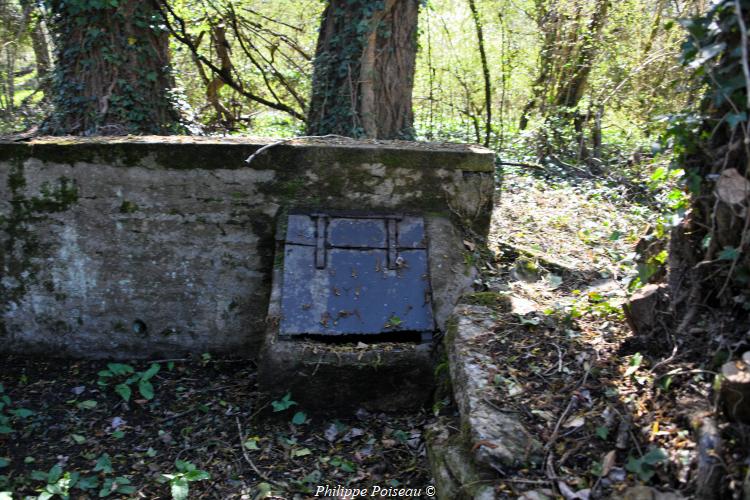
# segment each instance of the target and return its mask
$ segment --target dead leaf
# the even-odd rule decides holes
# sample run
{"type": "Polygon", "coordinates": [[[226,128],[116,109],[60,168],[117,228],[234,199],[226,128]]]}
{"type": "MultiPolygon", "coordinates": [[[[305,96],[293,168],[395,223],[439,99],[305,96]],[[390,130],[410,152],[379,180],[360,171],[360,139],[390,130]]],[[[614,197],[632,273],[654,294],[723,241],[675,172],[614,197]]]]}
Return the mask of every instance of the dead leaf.
{"type": "Polygon", "coordinates": [[[499,446],[487,440],[481,440],[477,442],[476,442],[472,448],[472,452],[478,449],[479,447],[484,446],[491,449],[495,449],[499,446]]]}
{"type": "Polygon", "coordinates": [[[476,247],[474,243],[468,240],[463,240],[464,245],[471,251],[474,251],[476,247]]]}
{"type": "Polygon", "coordinates": [[[342,439],[342,441],[347,442],[351,441],[353,439],[361,436],[365,434],[364,430],[356,427],[352,427],[346,434],[342,439]]]}
{"type": "Polygon", "coordinates": [[[566,421],[563,425],[563,427],[568,428],[582,427],[585,423],[585,417],[581,416],[575,416],[577,417],[572,417],[566,421]]]}
{"type": "Polygon", "coordinates": [[[539,310],[539,306],[535,302],[515,295],[510,295],[511,307],[512,313],[522,316],[539,310]]]}
{"type": "Polygon", "coordinates": [[[717,197],[726,204],[739,204],[746,200],[750,191],[750,182],[734,168],[730,168],[723,171],[716,183],[715,190],[717,197]]]}
{"type": "Polygon", "coordinates": [[[387,449],[392,448],[398,443],[396,441],[392,439],[387,439],[385,438],[381,440],[383,447],[387,449]]]}
{"type": "Polygon", "coordinates": [[[542,418],[548,422],[552,422],[555,418],[554,414],[548,411],[542,410],[531,410],[531,413],[536,415],[542,418]]]}
{"type": "Polygon", "coordinates": [[[615,463],[616,457],[616,450],[612,450],[607,453],[602,461],[602,467],[600,476],[605,477],[608,475],[615,463]]]}
{"type": "Polygon", "coordinates": [[[335,423],[331,423],[326,429],[324,432],[324,435],[325,439],[331,442],[335,441],[337,436],[339,432],[339,430],[335,423]]]}
{"type": "Polygon", "coordinates": [[[561,493],[566,500],[589,500],[590,496],[590,489],[585,489],[574,492],[566,483],[562,481],[558,481],[557,485],[561,493]]]}

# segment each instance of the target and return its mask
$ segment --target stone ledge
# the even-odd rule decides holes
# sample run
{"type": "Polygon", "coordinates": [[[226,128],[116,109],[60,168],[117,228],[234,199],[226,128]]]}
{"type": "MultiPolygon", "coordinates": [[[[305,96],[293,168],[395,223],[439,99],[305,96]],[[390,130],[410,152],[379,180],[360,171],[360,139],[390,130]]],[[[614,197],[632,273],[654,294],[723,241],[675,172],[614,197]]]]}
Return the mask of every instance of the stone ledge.
{"type": "Polygon", "coordinates": [[[301,138],[282,141],[267,138],[243,137],[157,136],[126,136],[122,137],[41,137],[25,142],[0,142],[0,160],[16,156],[33,156],[44,160],[59,161],[62,155],[75,159],[80,155],[90,158],[95,154],[97,161],[119,166],[137,166],[147,153],[157,157],[155,165],[168,168],[195,168],[196,157],[205,160],[206,165],[200,168],[243,168],[248,166],[244,160],[263,146],[273,145],[254,159],[253,164],[263,168],[287,168],[291,165],[283,160],[291,155],[316,156],[322,155],[328,159],[345,163],[368,162],[397,167],[434,169],[439,168],[469,172],[494,172],[494,152],[481,146],[455,143],[432,143],[428,142],[359,140],[345,138],[323,139],[309,139],[301,138]]]}
{"type": "Polygon", "coordinates": [[[324,413],[328,415],[355,411],[360,408],[388,412],[419,409],[427,405],[431,396],[433,385],[433,365],[430,344],[369,344],[365,347],[352,344],[331,344],[306,340],[278,340],[275,328],[269,328],[265,346],[259,358],[258,379],[260,388],[275,400],[289,392],[301,409],[309,413],[324,413]]]}

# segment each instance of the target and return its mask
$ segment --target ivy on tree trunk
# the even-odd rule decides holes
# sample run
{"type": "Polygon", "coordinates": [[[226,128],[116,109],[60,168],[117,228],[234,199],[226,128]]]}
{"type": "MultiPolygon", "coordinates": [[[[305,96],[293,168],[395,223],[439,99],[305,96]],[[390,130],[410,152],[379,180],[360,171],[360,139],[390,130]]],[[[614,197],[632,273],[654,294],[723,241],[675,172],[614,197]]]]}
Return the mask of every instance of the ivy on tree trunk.
{"type": "Polygon", "coordinates": [[[94,135],[167,134],[180,132],[182,128],[171,94],[174,83],[169,66],[168,38],[158,11],[150,0],[48,0],[48,6],[52,14],[50,27],[55,39],[56,59],[52,84],[52,99],[54,111],[44,124],[45,132],[57,135],[94,135]]]}
{"type": "Polygon", "coordinates": [[[330,0],[323,13],[314,63],[313,87],[306,132],[311,135],[335,134],[348,136],[384,139],[414,139],[412,93],[417,45],[418,0],[330,0]]]}
{"type": "Polygon", "coordinates": [[[749,48],[750,0],[722,0],[715,2],[707,14],[698,18],[681,21],[690,34],[683,48],[683,61],[694,69],[707,90],[698,112],[691,111],[674,119],[667,136],[678,155],[676,163],[686,171],[686,187],[692,195],[689,209],[681,223],[673,229],[670,242],[669,275],[671,306],[677,320],[676,333],[686,334],[706,312],[710,312],[710,322],[729,340],[734,332],[744,336],[750,326],[750,187],[748,167],[750,156],[750,127],[748,123],[750,75],[749,48]]]}

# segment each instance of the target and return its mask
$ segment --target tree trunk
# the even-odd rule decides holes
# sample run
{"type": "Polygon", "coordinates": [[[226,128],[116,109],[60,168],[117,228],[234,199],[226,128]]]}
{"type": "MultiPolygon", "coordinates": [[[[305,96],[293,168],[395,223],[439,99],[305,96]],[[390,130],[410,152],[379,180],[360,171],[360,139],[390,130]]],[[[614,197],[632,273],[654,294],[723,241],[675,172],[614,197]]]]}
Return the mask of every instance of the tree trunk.
{"type": "Polygon", "coordinates": [[[719,395],[719,402],[724,411],[724,413],[730,421],[750,424],[750,350],[743,355],[742,360],[731,361],[726,363],[722,366],[722,383],[719,395]]]}
{"type": "Polygon", "coordinates": [[[668,279],[676,335],[687,335],[697,326],[710,325],[710,331],[720,333],[727,346],[744,337],[750,325],[750,185],[748,166],[750,137],[746,115],[750,110],[748,52],[749,40],[750,10],[738,0],[720,0],[705,16],[692,20],[699,27],[716,25],[720,28],[688,37],[686,52],[707,47],[723,47],[720,54],[708,61],[699,61],[703,82],[708,90],[702,102],[700,112],[692,112],[694,117],[700,116],[703,120],[698,130],[682,123],[675,136],[681,140],[675,146],[685,152],[679,157],[679,164],[685,169],[687,185],[691,194],[690,209],[682,222],[671,231],[668,279]],[[733,78],[745,83],[728,95],[723,82],[733,78]],[[738,116],[738,123],[730,123],[733,116],[738,116]]]}
{"type": "Polygon", "coordinates": [[[178,114],[172,104],[169,93],[174,84],[169,68],[167,32],[161,28],[162,22],[155,5],[148,0],[118,1],[106,2],[106,6],[93,6],[94,2],[67,2],[60,0],[50,0],[52,14],[51,27],[56,43],[56,62],[53,83],[53,96],[54,112],[46,121],[43,128],[46,133],[82,135],[167,134],[181,131],[178,114]]]}
{"type": "MultiPolygon", "coordinates": [[[[219,93],[221,89],[225,84],[224,80],[219,75],[215,75],[207,85],[206,95],[208,100],[217,112],[217,121],[223,122],[224,128],[230,130],[234,128],[235,118],[229,110],[221,102],[219,93]]],[[[226,31],[223,25],[211,25],[211,39],[214,50],[220,62],[221,71],[227,74],[231,74],[233,67],[230,55],[230,50],[228,42],[226,38],[226,31]]]]}
{"type": "Polygon", "coordinates": [[[469,0],[469,4],[475,26],[477,36],[478,46],[483,74],[484,82],[486,120],[485,127],[485,136],[483,146],[489,147],[492,126],[491,119],[492,121],[491,80],[489,67],[486,54],[484,40],[482,24],[475,0],[469,0]]]}
{"type": "Polygon", "coordinates": [[[24,10],[29,9],[30,15],[30,23],[28,31],[32,44],[32,48],[34,52],[37,72],[36,76],[38,89],[42,90],[47,98],[49,85],[48,77],[51,66],[51,61],[48,42],[46,38],[44,16],[33,0],[21,0],[20,3],[24,10]]]}
{"type": "Polygon", "coordinates": [[[323,14],[315,57],[312,95],[307,121],[307,132],[311,135],[336,134],[348,136],[384,139],[414,139],[413,127],[412,94],[417,44],[418,1],[414,0],[384,0],[373,2],[362,0],[330,0],[323,14]]]}
{"type": "Polygon", "coordinates": [[[51,68],[51,61],[50,54],[44,28],[44,23],[42,15],[37,15],[34,23],[30,31],[30,36],[32,43],[32,47],[34,52],[37,71],[37,77],[38,85],[47,95],[48,81],[48,75],[51,68]]]}
{"type": "MultiPolygon", "coordinates": [[[[582,98],[599,46],[599,39],[605,22],[610,0],[599,0],[584,34],[576,57],[569,71],[563,71],[555,101],[556,106],[563,108],[572,109],[576,107],[582,98]]],[[[558,61],[567,68],[571,61],[558,61]]]]}

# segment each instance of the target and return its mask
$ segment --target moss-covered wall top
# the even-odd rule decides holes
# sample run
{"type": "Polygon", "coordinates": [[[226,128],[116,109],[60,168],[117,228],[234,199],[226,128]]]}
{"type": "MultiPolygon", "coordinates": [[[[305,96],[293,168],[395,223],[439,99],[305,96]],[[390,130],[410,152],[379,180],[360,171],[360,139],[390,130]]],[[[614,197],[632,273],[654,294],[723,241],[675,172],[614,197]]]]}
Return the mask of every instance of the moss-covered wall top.
{"type": "Polygon", "coordinates": [[[443,215],[461,223],[465,230],[482,235],[488,227],[493,189],[493,157],[491,151],[467,146],[394,142],[300,141],[278,144],[258,154],[249,165],[245,160],[268,143],[261,141],[175,137],[140,137],[136,138],[52,138],[23,143],[0,143],[0,345],[3,349],[50,352],[92,357],[125,357],[210,351],[254,354],[261,339],[274,257],[274,234],[278,218],[289,208],[309,207],[336,210],[401,211],[443,215]]]}

